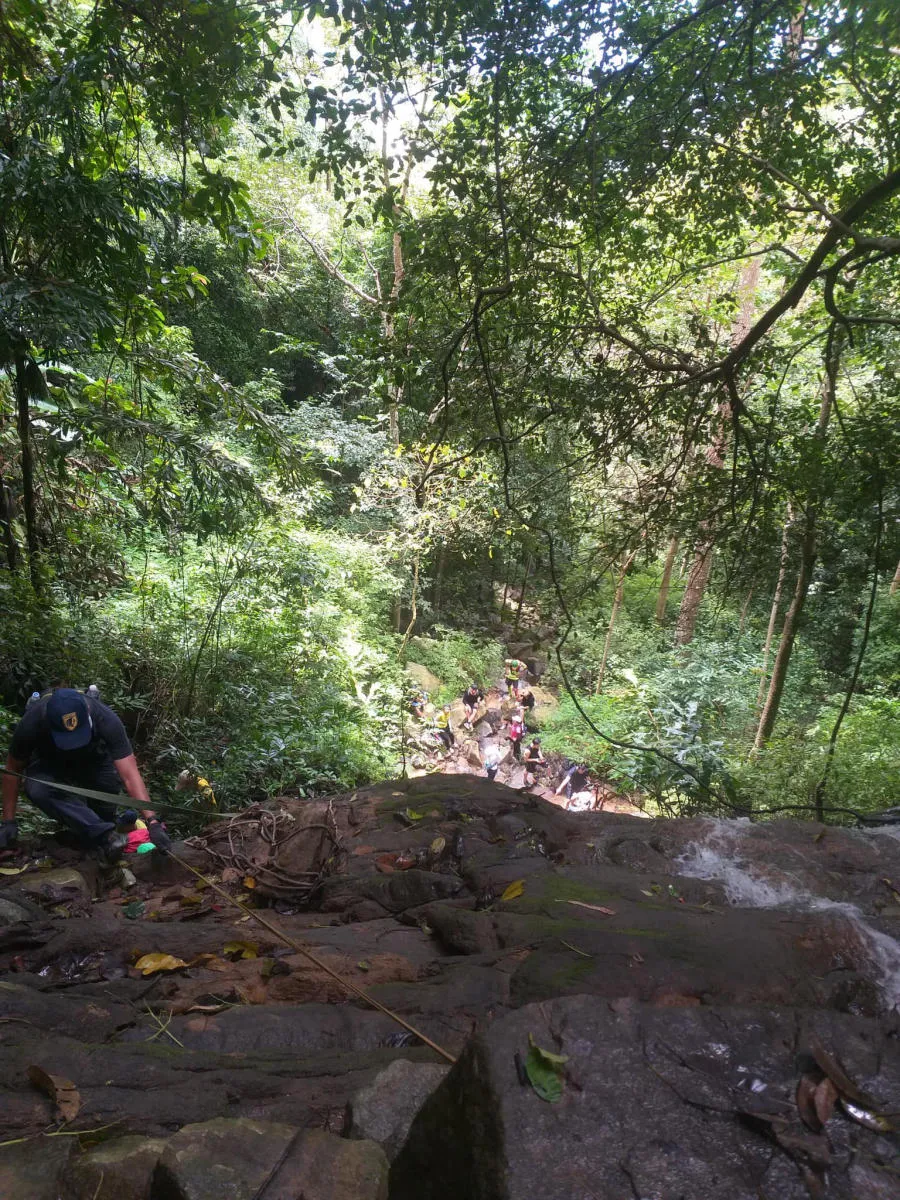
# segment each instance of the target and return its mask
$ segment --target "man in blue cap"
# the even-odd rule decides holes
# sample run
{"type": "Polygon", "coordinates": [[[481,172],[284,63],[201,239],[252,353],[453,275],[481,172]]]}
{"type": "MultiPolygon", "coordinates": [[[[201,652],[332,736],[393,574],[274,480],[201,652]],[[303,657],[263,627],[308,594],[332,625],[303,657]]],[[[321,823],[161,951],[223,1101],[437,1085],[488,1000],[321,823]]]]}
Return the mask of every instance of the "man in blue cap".
{"type": "Polygon", "coordinates": [[[28,707],[13,734],[2,782],[2,823],[0,827],[0,850],[16,841],[18,834],[16,815],[20,776],[25,775],[24,792],[35,806],[67,827],[85,847],[95,850],[102,859],[115,862],[124,847],[125,838],[116,831],[116,810],[113,805],[81,798],[54,785],[66,784],[117,795],[123,788],[141,806],[151,840],[159,850],[167,850],[172,844],[164,827],[150,807],[150,800],[129,740],[119,717],[96,697],[62,686],[28,707]]]}

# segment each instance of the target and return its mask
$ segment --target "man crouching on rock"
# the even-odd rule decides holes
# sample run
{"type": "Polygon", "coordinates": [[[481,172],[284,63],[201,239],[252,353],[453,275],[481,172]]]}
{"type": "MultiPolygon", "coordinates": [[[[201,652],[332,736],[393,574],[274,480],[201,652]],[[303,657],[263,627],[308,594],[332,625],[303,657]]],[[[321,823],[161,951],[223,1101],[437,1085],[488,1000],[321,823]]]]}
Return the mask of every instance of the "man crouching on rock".
{"type": "Polygon", "coordinates": [[[6,772],[2,777],[2,823],[0,827],[0,850],[17,841],[18,831],[16,815],[20,775],[25,775],[24,792],[34,805],[47,815],[55,818],[75,834],[85,848],[95,851],[104,862],[116,862],[124,847],[126,839],[115,830],[116,808],[111,804],[71,794],[54,785],[66,784],[117,795],[123,787],[130,797],[145,807],[143,813],[151,840],[160,851],[170,849],[171,840],[150,806],[150,799],[122,721],[107,705],[74,689],[60,687],[30,706],[14,731],[6,763],[6,772]]]}

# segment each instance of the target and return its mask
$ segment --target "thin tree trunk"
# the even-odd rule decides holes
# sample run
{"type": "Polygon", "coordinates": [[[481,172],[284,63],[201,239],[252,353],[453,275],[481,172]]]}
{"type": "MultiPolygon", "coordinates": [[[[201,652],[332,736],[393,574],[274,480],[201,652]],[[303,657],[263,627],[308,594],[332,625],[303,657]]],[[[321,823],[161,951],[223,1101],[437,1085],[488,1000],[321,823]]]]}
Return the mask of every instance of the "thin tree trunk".
{"type": "Polygon", "coordinates": [[[13,501],[11,490],[6,484],[2,474],[0,474],[0,528],[2,528],[7,562],[10,572],[15,572],[18,565],[18,549],[12,524],[14,517],[13,501]]]}
{"type": "Polygon", "coordinates": [[[505,571],[504,586],[500,609],[501,619],[505,619],[505,615],[510,579],[511,569],[511,559],[508,549],[505,558],[505,571]]]}
{"type": "Polygon", "coordinates": [[[513,637],[518,633],[527,584],[531,567],[531,556],[527,555],[525,560],[523,578],[513,629],[513,637]]]}
{"type": "Polygon", "coordinates": [[[789,503],[783,532],[778,576],[772,602],[763,653],[760,683],[755,704],[755,712],[760,713],[766,693],[770,654],[782,598],[789,560],[790,530],[793,519],[792,507],[789,503]]]}
{"type": "Polygon", "coordinates": [[[755,586],[751,584],[741,610],[738,633],[742,634],[745,628],[747,615],[752,599],[755,593],[755,586]]]}
{"type": "Polygon", "coordinates": [[[29,404],[30,394],[27,358],[23,352],[15,352],[15,386],[17,405],[17,428],[20,446],[23,501],[30,578],[35,592],[39,592],[40,584],[38,568],[38,557],[39,551],[37,534],[33,450],[31,436],[29,404]]]}
{"type": "Polygon", "coordinates": [[[636,555],[636,551],[632,551],[625,561],[618,574],[616,588],[599,669],[595,691],[599,695],[602,690],[608,658],[617,617],[624,599],[624,581],[628,570],[636,555]]]}
{"type": "Polygon", "coordinates": [[[655,618],[658,624],[662,625],[665,621],[668,599],[670,589],[672,572],[679,545],[678,539],[673,537],[670,542],[665,561],[656,605],[655,618]]]}
{"type": "Polygon", "coordinates": [[[446,563],[446,544],[442,542],[439,546],[432,594],[432,606],[436,616],[440,616],[442,608],[443,592],[443,586],[446,563]]]}
{"type": "Polygon", "coordinates": [[[900,563],[899,561],[890,586],[890,594],[891,596],[895,595],[900,585],[900,563]]]}
{"type": "Polygon", "coordinates": [[[766,700],[761,715],[753,750],[757,754],[770,737],[776,721],[785,684],[798,626],[807,597],[816,555],[816,510],[812,507],[806,511],[801,551],[801,560],[793,597],[785,618],[778,649],[774,662],[766,700]]]}
{"type": "Polygon", "coordinates": [[[880,495],[879,500],[878,520],[872,554],[872,580],[867,608],[864,619],[861,640],[852,676],[830,736],[825,766],[815,792],[816,817],[819,822],[824,822],[824,803],[828,780],[834,757],[840,729],[849,709],[858,681],[867,648],[878,588],[878,564],[883,526],[883,503],[880,495]]]}

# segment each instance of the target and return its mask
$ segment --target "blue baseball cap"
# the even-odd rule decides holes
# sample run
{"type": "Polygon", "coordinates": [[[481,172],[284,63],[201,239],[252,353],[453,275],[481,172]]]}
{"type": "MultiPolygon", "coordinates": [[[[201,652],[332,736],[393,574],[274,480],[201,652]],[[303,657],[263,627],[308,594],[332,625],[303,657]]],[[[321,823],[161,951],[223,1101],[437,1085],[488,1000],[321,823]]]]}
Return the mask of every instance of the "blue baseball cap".
{"type": "Polygon", "coordinates": [[[65,688],[54,691],[47,702],[46,715],[53,741],[57,748],[63,750],[73,750],[82,748],[90,742],[93,734],[89,708],[84,696],[76,690],[65,688]]]}

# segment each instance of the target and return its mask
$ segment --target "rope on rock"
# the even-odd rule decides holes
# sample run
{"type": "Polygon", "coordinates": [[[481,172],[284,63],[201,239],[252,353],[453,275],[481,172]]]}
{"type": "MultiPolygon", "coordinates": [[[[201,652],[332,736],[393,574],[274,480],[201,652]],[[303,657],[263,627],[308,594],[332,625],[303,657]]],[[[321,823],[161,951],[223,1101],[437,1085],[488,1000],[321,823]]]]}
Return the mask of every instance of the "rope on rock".
{"type": "MultiPolygon", "coordinates": [[[[170,850],[165,853],[182,867],[194,875],[229,903],[262,926],[286,945],[307,959],[347,991],[382,1013],[433,1050],[452,1065],[456,1062],[455,1057],[399,1015],[352,982],[344,978],[320,959],[308,948],[284,932],[260,913],[238,900],[208,877],[174,852],[170,850]]],[[[72,785],[54,782],[54,787],[86,798],[98,800],[123,808],[132,808],[136,802],[132,799],[124,803],[117,796],[72,785]]],[[[151,807],[216,817],[232,818],[237,814],[229,813],[202,813],[162,803],[151,803],[151,807]]],[[[23,775],[0,767],[0,772],[24,779],[23,775]]]]}
{"type": "Polygon", "coordinates": [[[260,924],[286,945],[302,955],[349,992],[385,1015],[432,1049],[451,1064],[456,1063],[456,1058],[422,1032],[361,988],[332,969],[304,945],[280,929],[257,910],[251,908],[231,895],[203,873],[170,850],[168,856],[203,882],[229,903],[260,924]]]}

